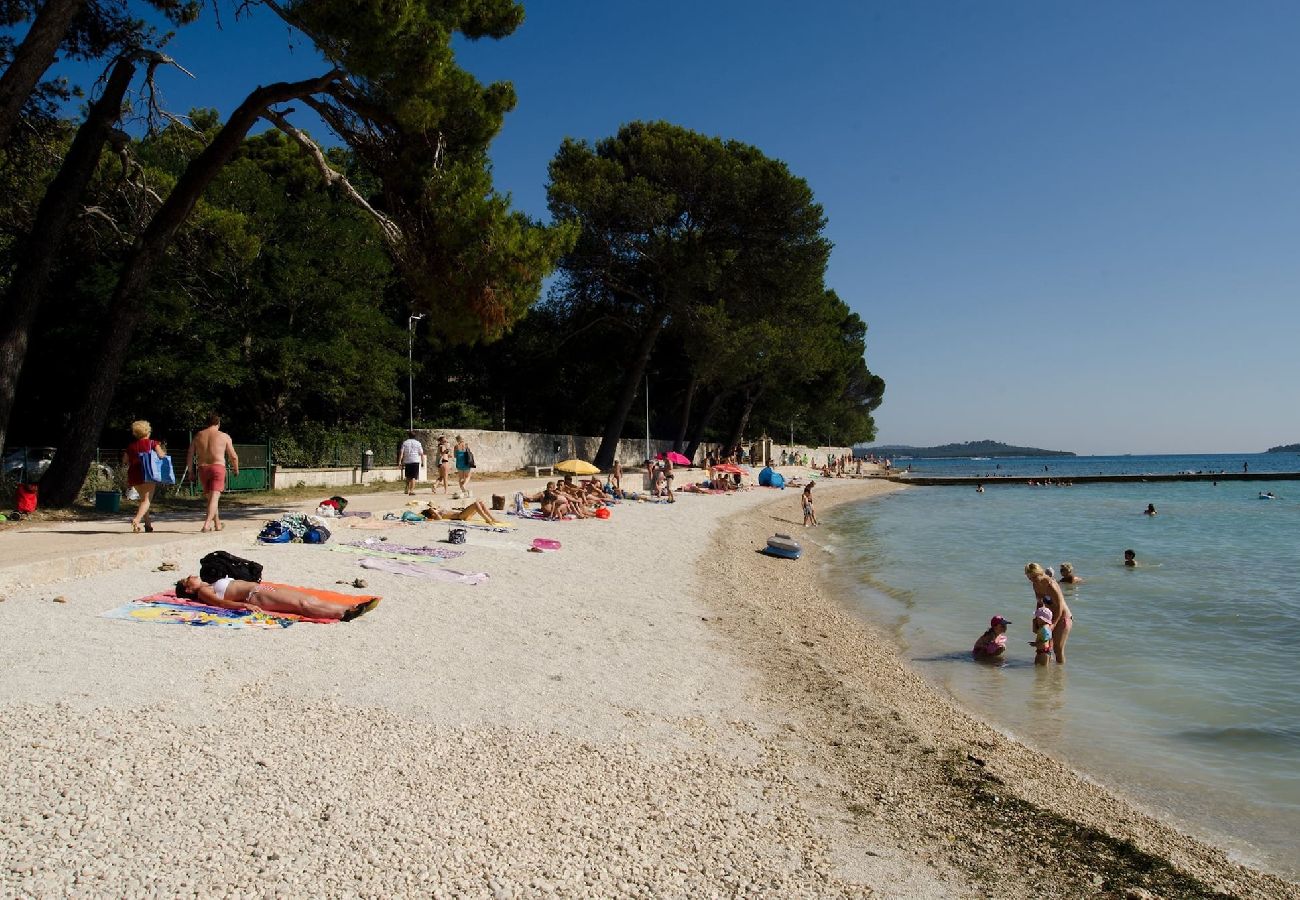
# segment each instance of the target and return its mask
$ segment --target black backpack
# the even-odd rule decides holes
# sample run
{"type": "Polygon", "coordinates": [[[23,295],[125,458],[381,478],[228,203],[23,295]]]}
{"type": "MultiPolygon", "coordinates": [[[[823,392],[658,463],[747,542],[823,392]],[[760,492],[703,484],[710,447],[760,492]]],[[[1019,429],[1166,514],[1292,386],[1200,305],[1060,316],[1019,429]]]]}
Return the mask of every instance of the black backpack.
{"type": "Polygon", "coordinates": [[[261,582],[263,566],[259,563],[241,558],[222,550],[210,552],[200,560],[200,579],[210,584],[221,578],[228,577],[238,580],[256,582],[261,582]]]}

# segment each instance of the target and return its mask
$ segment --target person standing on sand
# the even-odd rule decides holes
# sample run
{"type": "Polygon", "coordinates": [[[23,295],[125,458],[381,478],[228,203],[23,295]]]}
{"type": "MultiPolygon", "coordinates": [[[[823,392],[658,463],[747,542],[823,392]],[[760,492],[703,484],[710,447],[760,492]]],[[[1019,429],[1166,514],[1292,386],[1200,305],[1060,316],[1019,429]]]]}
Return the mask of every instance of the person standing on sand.
{"type": "Polygon", "coordinates": [[[801,500],[804,519],[803,523],[805,527],[818,525],[815,513],[812,495],[812,490],[815,483],[810,481],[803,489],[801,500]]]}
{"type": "Polygon", "coordinates": [[[408,438],[400,445],[397,456],[397,465],[404,468],[404,474],[406,481],[406,495],[414,495],[415,482],[419,476],[420,468],[424,464],[426,457],[422,443],[417,439],[414,431],[408,431],[408,438]]]}
{"type": "Polygon", "coordinates": [[[197,477],[202,487],[207,504],[206,518],[200,531],[220,530],[224,527],[219,518],[219,501],[226,484],[226,465],[228,459],[233,476],[239,476],[239,461],[230,436],[220,430],[220,416],[214,413],[208,417],[207,426],[196,434],[188,450],[186,470],[197,464],[197,477]]]}
{"type": "Polygon", "coordinates": [[[1058,663],[1065,664],[1065,645],[1072,626],[1072,615],[1060,586],[1038,563],[1028,563],[1025,568],[1026,577],[1031,581],[1037,606],[1047,608],[1050,614],[1051,634],[1051,645],[1058,663]]]}

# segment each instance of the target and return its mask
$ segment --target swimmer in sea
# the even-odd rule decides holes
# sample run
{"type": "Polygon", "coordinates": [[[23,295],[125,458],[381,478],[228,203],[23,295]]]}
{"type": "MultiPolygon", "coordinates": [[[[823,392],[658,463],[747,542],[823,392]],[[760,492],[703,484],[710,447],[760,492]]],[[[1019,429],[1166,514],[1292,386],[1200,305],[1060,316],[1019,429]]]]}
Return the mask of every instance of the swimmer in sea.
{"type": "Polygon", "coordinates": [[[1149,503],[1147,508],[1143,513],[1148,516],[1153,516],[1157,515],[1157,511],[1153,503],[1149,503]]]}
{"type": "Polygon", "coordinates": [[[1124,565],[1127,567],[1136,567],[1137,565],[1135,550],[1127,549],[1124,552],[1124,565]]]}
{"type": "Polygon", "coordinates": [[[1067,561],[1060,564],[1060,571],[1061,575],[1059,582],[1063,584],[1079,584],[1085,580],[1076,574],[1073,565],[1067,561]]]}

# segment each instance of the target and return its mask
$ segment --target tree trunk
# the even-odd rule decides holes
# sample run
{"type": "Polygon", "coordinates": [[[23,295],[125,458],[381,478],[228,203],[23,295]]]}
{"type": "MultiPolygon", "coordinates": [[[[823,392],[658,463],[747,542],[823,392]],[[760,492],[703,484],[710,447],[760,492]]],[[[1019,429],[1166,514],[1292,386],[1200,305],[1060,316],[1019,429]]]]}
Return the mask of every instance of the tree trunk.
{"type": "Polygon", "coordinates": [[[17,265],[4,305],[0,309],[0,447],[4,446],[7,428],[28,346],[30,331],[42,303],[49,276],[61,252],[65,237],[106,142],[120,115],[123,99],[136,70],[134,57],[122,56],[115,63],[103,93],[90,108],[86,121],[79,128],[57,174],[43,196],[32,228],[17,259],[17,265]]]}
{"type": "Polygon", "coordinates": [[[42,480],[42,501],[49,506],[70,506],[77,498],[108,415],[117,383],[135,331],[148,308],[143,295],[149,278],[178,228],[183,224],[209,183],[239,148],[247,132],[268,106],[318,92],[340,76],[336,70],[323,76],[300,82],[282,82],[255,89],[230,117],[209,145],[189,164],[135,245],[123,268],[109,304],[106,325],[81,398],[64,428],[55,457],[42,480]]]}
{"type": "Polygon", "coordinates": [[[699,379],[697,374],[692,373],[689,384],[685,393],[678,432],[674,440],[673,451],[682,452],[689,426],[693,399],[698,387],[699,379]]]}
{"type": "Polygon", "coordinates": [[[46,0],[27,34],[16,50],[11,63],[0,78],[0,147],[7,145],[24,106],[41,78],[52,63],[56,52],[74,18],[83,6],[84,0],[46,0]]]}
{"type": "Polygon", "coordinates": [[[633,402],[641,385],[642,378],[655,344],[666,323],[666,317],[658,312],[642,336],[634,356],[628,363],[618,401],[607,422],[593,465],[603,470],[612,465],[626,420],[633,402]]]}
{"type": "Polygon", "coordinates": [[[708,425],[721,407],[726,397],[728,392],[721,390],[715,390],[710,398],[709,402],[693,429],[684,455],[693,460],[695,459],[705,431],[708,425]]]}
{"type": "Polygon", "coordinates": [[[753,409],[763,392],[763,388],[761,387],[756,391],[747,390],[745,403],[727,443],[727,447],[735,447],[741,443],[745,429],[753,409]]]}

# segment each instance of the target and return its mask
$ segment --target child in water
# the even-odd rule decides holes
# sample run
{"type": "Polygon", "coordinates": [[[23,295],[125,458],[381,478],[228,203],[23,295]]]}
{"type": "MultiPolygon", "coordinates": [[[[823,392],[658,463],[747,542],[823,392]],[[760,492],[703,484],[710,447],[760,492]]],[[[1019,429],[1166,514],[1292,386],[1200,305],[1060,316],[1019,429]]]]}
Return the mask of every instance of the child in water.
{"type": "Polygon", "coordinates": [[[1013,623],[1001,616],[993,616],[990,622],[990,626],[977,640],[972,650],[972,657],[977,660],[991,660],[996,659],[1004,653],[1006,648],[1006,626],[1013,623]]]}
{"type": "Polygon", "coordinates": [[[1124,552],[1124,565],[1127,567],[1136,567],[1137,565],[1135,550],[1127,549],[1124,552]]]}
{"type": "Polygon", "coordinates": [[[1052,656],[1052,611],[1046,607],[1038,607],[1035,612],[1032,627],[1035,638],[1031,643],[1035,646],[1035,658],[1034,665],[1039,666],[1047,666],[1052,656]]]}

